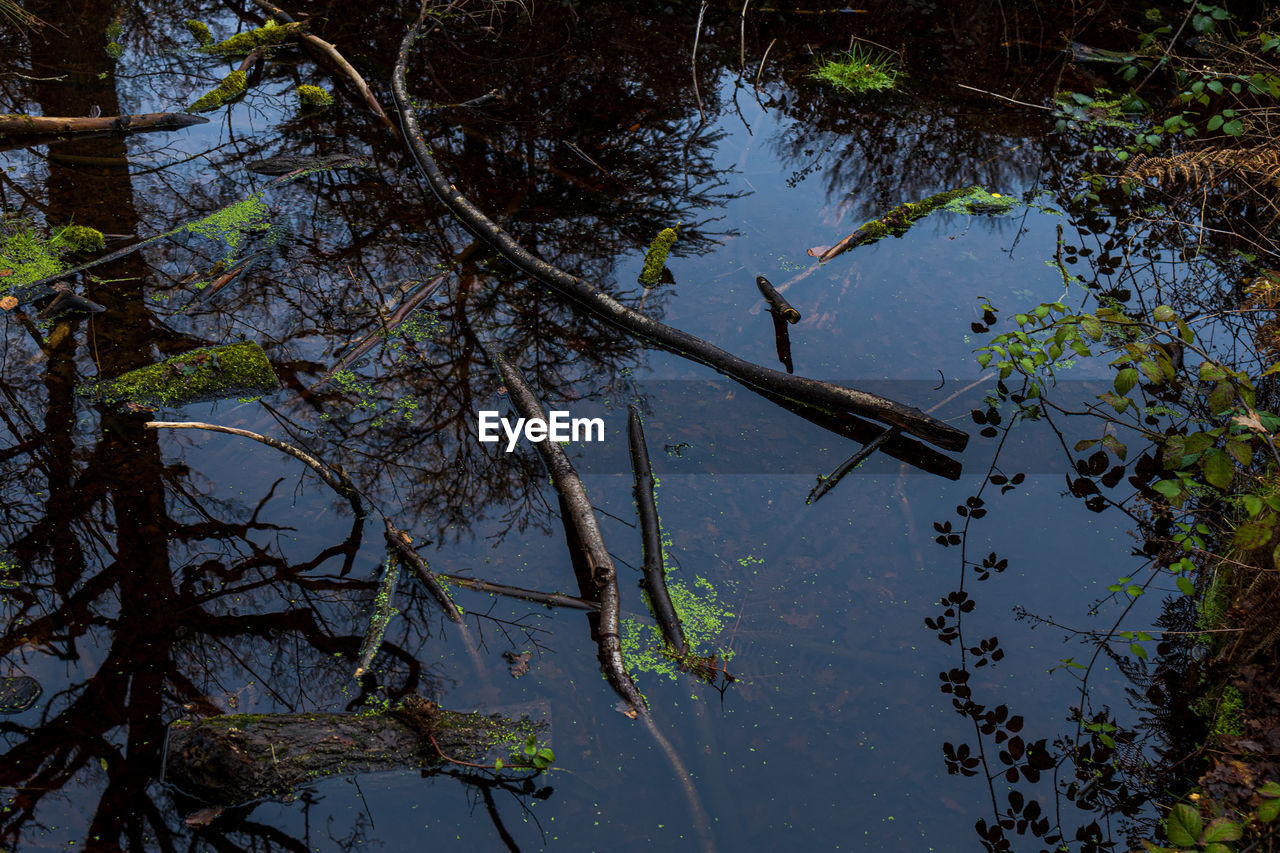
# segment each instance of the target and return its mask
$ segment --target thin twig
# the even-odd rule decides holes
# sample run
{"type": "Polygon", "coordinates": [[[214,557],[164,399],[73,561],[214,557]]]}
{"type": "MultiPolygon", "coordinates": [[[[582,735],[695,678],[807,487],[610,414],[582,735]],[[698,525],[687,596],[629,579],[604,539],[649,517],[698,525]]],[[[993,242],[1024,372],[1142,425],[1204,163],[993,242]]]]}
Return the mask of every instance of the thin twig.
{"type": "Polygon", "coordinates": [[[704,16],[708,5],[708,0],[702,0],[697,21],[691,59],[691,67],[693,87],[701,122],[705,124],[706,118],[698,85],[697,64],[697,53],[704,16]]]}
{"type": "Polygon", "coordinates": [[[338,466],[331,467],[305,452],[280,440],[242,429],[201,422],[159,422],[151,421],[144,424],[145,428],[197,429],[230,434],[252,439],[288,454],[301,461],[317,473],[324,482],[349,501],[357,517],[362,517],[364,513],[360,499],[354,484],[346,473],[338,466]]]}
{"type": "Polygon", "coordinates": [[[1053,108],[1014,99],[1009,97],[985,90],[963,84],[955,84],[960,88],[983,94],[1021,106],[1053,112],[1053,108]]]}

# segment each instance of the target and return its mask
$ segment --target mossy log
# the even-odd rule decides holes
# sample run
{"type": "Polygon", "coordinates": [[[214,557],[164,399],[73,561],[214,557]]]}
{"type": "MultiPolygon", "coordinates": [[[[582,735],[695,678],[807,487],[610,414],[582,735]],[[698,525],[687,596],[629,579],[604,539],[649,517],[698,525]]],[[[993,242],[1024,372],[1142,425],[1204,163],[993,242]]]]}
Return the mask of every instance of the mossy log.
{"type": "Polygon", "coordinates": [[[430,770],[447,762],[441,754],[457,761],[477,762],[496,748],[502,757],[517,749],[529,734],[545,731],[545,723],[442,710],[416,696],[402,707],[381,714],[355,715],[325,713],[216,716],[199,721],[179,720],[170,725],[163,780],[185,795],[214,806],[234,806],[266,798],[283,797],[310,781],[333,775],[408,768],[430,770]]]}
{"type": "Polygon", "coordinates": [[[938,193],[918,202],[906,202],[896,207],[884,216],[865,224],[835,245],[819,254],[819,262],[827,262],[850,248],[875,242],[887,236],[899,236],[907,231],[915,222],[956,199],[961,198],[981,188],[973,186],[938,193]]]}
{"type": "Polygon", "coordinates": [[[151,408],[166,406],[174,407],[229,398],[258,397],[280,390],[279,382],[264,351],[254,341],[229,345],[197,349],[164,360],[156,364],[134,370],[85,391],[94,391],[105,401],[112,404],[130,403],[151,408]]]}
{"type": "Polygon", "coordinates": [[[109,131],[124,133],[140,130],[178,129],[209,122],[207,118],[183,113],[149,113],[134,115],[86,117],[33,116],[18,114],[0,114],[0,138],[49,134],[77,134],[109,131]]]}

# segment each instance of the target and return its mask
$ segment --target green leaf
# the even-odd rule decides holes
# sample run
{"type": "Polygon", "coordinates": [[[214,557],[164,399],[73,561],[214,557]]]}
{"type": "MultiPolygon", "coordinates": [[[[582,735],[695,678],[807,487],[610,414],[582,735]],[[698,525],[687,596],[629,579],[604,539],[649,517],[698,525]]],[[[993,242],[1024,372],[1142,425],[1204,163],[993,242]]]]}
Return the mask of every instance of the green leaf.
{"type": "Polygon", "coordinates": [[[1138,364],[1138,368],[1145,377],[1153,384],[1159,385],[1163,382],[1164,376],[1158,365],[1154,360],[1145,359],[1138,364]]]}
{"type": "Polygon", "coordinates": [[[1212,821],[1204,830],[1203,839],[1205,843],[1217,843],[1240,840],[1243,834],[1242,827],[1231,819],[1224,817],[1219,817],[1212,821]]]}
{"type": "Polygon", "coordinates": [[[1076,443],[1074,447],[1074,452],[1082,452],[1098,444],[1100,440],[1092,439],[1087,440],[1081,440],[1076,443]]]}
{"type": "Polygon", "coordinates": [[[1223,133],[1230,136],[1239,136],[1243,134],[1243,125],[1241,119],[1233,119],[1222,126],[1223,133]]]}
{"type": "Polygon", "coordinates": [[[977,362],[984,368],[989,364],[993,357],[992,352],[982,352],[977,355],[977,362]]]}
{"type": "Polygon", "coordinates": [[[1192,581],[1184,575],[1179,575],[1176,579],[1176,584],[1178,588],[1184,595],[1189,596],[1194,595],[1194,585],[1192,581]]]}
{"type": "Polygon", "coordinates": [[[1125,461],[1127,454],[1127,446],[1119,441],[1115,436],[1108,434],[1101,439],[1103,445],[1116,456],[1119,461],[1125,461]]]}
{"type": "Polygon", "coordinates": [[[1203,824],[1198,811],[1192,806],[1185,804],[1177,804],[1173,808],[1166,821],[1166,832],[1169,842],[1175,846],[1187,848],[1195,847],[1200,837],[1203,824]]]}
{"type": "Polygon", "coordinates": [[[1183,454],[1190,456],[1198,456],[1214,444],[1214,437],[1208,433],[1204,432],[1198,432],[1187,435],[1185,439],[1183,454]]]}
{"type": "Polygon", "coordinates": [[[1097,341],[1102,337],[1103,331],[1102,323],[1095,317],[1087,315],[1081,318],[1080,323],[1081,330],[1091,339],[1097,341]]]}
{"type": "Polygon", "coordinates": [[[1235,395],[1234,386],[1226,380],[1217,382],[1210,394],[1208,401],[1211,412],[1217,414],[1225,411],[1231,406],[1235,395]]]}
{"type": "Polygon", "coordinates": [[[1130,649],[1133,654],[1139,658],[1145,660],[1148,658],[1148,652],[1144,647],[1137,643],[1130,643],[1130,649]]]}
{"type": "Polygon", "coordinates": [[[1242,465],[1247,466],[1251,463],[1253,454],[1252,445],[1250,440],[1244,437],[1231,437],[1226,443],[1226,450],[1234,459],[1242,465]]]}
{"type": "Polygon", "coordinates": [[[1117,393],[1121,395],[1126,395],[1133,388],[1137,381],[1138,377],[1138,372],[1135,368],[1129,367],[1119,371],[1116,376],[1114,382],[1114,386],[1117,393]]]}
{"type": "MultiPolygon", "coordinates": [[[[1221,128],[1225,122],[1221,115],[1215,115],[1208,120],[1207,127],[1208,131],[1215,131],[1221,128]]],[[[1220,83],[1218,88],[1221,88],[1220,83]]]]}
{"type": "Polygon", "coordinates": [[[1208,361],[1200,363],[1199,372],[1199,377],[1201,381],[1218,381],[1227,378],[1229,374],[1221,365],[1208,361]]]}
{"type": "Polygon", "coordinates": [[[1177,481],[1167,480],[1156,482],[1152,487],[1152,489],[1170,501],[1176,501],[1181,495],[1182,491],[1180,486],[1177,481]]]}
{"type": "Polygon", "coordinates": [[[1141,596],[1144,591],[1141,586],[1135,584],[1131,584],[1123,590],[1130,596],[1135,598],[1141,596]]]}
{"type": "Polygon", "coordinates": [[[1163,467],[1167,470],[1173,470],[1181,467],[1182,460],[1186,453],[1186,440],[1184,436],[1176,435],[1168,438],[1163,445],[1162,454],[1163,467]]]}
{"type": "Polygon", "coordinates": [[[1234,853],[1231,847],[1220,843],[1209,843],[1203,849],[1204,853],[1234,853]]]}
{"type": "Polygon", "coordinates": [[[1237,527],[1233,540],[1233,546],[1242,550],[1251,550],[1262,547],[1271,540],[1273,533],[1272,525],[1257,521],[1249,521],[1241,524],[1237,527]]]}
{"type": "Polygon", "coordinates": [[[1269,823],[1275,820],[1280,813],[1280,799],[1267,799],[1259,806],[1257,811],[1258,819],[1264,823],[1269,823]]]}
{"type": "Polygon", "coordinates": [[[1229,456],[1221,450],[1214,448],[1206,452],[1201,461],[1205,478],[1209,483],[1221,489],[1226,489],[1230,484],[1234,474],[1234,464],[1229,456]]]}
{"type": "Polygon", "coordinates": [[[499,771],[502,770],[504,765],[502,759],[496,759],[494,763],[494,769],[499,771]]]}
{"type": "Polygon", "coordinates": [[[1155,308],[1153,316],[1155,321],[1160,322],[1169,322],[1176,319],[1176,314],[1171,306],[1162,304],[1155,308]]]}
{"type": "Polygon", "coordinates": [[[1246,510],[1251,517],[1257,516],[1264,506],[1262,499],[1255,495],[1247,494],[1242,497],[1242,502],[1246,510]]]}

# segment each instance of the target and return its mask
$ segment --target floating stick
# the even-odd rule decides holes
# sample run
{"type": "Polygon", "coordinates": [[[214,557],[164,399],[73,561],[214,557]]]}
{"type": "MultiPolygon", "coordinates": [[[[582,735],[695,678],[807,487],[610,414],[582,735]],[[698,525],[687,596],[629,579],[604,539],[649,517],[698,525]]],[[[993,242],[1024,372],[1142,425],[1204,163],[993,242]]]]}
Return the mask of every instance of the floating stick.
{"type": "Polygon", "coordinates": [[[673,605],[666,585],[659,518],[654,493],[655,485],[638,408],[629,404],[628,432],[634,479],[633,491],[637,507],[642,537],[643,558],[642,565],[643,578],[642,585],[650,600],[655,618],[659,625],[669,649],[682,659],[689,651],[678,614],[673,605]]]}

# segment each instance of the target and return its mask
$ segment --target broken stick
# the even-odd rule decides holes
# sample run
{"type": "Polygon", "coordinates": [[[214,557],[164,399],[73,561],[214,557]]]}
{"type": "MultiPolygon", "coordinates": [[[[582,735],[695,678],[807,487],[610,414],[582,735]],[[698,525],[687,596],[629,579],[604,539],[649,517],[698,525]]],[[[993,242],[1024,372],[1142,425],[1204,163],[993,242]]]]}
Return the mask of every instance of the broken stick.
{"type": "MultiPolygon", "coordinates": [[[[620,634],[620,604],[615,567],[603,540],[591,505],[579,476],[559,444],[549,440],[534,443],[550,474],[554,486],[561,497],[570,522],[581,544],[581,556],[585,559],[599,603],[598,657],[607,679],[618,695],[642,716],[648,718],[647,705],[626,669],[621,653],[620,634]]],[[[522,375],[502,354],[486,350],[500,373],[514,406],[523,418],[546,420],[546,416],[535,394],[522,375]]]]}
{"type": "Polygon", "coordinates": [[[454,623],[461,624],[463,620],[460,612],[439,581],[406,539],[406,535],[395,527],[389,519],[384,519],[386,529],[385,536],[389,547],[412,567],[439,605],[454,623]]]}
{"type": "Polygon", "coordinates": [[[765,276],[761,275],[756,278],[757,287],[769,303],[773,312],[793,324],[799,322],[801,318],[801,313],[790,304],[765,276]]]}
{"type": "Polygon", "coordinates": [[[670,598],[666,583],[659,520],[654,492],[655,484],[638,408],[629,404],[628,432],[634,479],[633,492],[637,507],[642,537],[642,587],[649,597],[655,619],[670,650],[682,659],[688,652],[688,646],[679,617],[670,598]]]}

